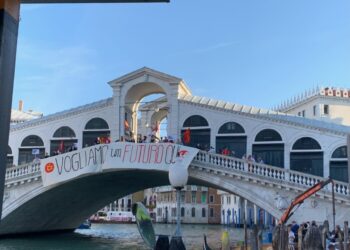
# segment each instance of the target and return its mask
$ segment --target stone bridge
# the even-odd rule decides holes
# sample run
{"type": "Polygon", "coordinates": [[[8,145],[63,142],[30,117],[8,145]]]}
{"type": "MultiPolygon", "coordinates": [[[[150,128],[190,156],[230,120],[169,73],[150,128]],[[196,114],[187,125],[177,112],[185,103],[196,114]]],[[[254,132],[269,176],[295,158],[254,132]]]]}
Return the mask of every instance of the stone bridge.
{"type": "MultiPolygon", "coordinates": [[[[46,158],[39,163],[19,166],[6,169],[6,175],[5,190],[2,219],[0,229],[0,235],[54,231],[74,230],[81,222],[106,204],[131,193],[148,188],[169,185],[167,166],[151,167],[135,166],[131,163],[121,164],[116,158],[107,160],[103,157],[103,149],[101,154],[102,160],[92,159],[94,171],[86,171],[78,164],[85,172],[62,180],[56,183],[48,183],[44,172],[51,172],[50,166],[51,162],[60,163],[57,157],[46,158]]],[[[241,159],[203,152],[195,151],[189,162],[189,180],[188,184],[212,187],[236,194],[264,209],[276,218],[280,217],[291,200],[300,193],[324,178],[262,164],[250,162],[241,159]]],[[[332,204],[331,185],[328,186],[306,201],[291,218],[299,222],[313,220],[320,222],[326,219],[332,222],[332,204]]],[[[348,183],[335,182],[336,223],[339,224],[350,219],[349,209],[350,205],[348,183]]],[[[96,149],[97,145],[89,148],[60,155],[62,162],[66,161],[74,163],[72,159],[85,152],[85,162],[89,157],[88,150],[96,149]]],[[[115,151],[124,160],[125,153],[108,148],[105,153],[112,156],[115,151]]],[[[187,147],[174,144],[162,144],[166,146],[171,145],[182,149],[187,147]]],[[[117,145],[131,145],[127,143],[121,143],[117,145]]]]}

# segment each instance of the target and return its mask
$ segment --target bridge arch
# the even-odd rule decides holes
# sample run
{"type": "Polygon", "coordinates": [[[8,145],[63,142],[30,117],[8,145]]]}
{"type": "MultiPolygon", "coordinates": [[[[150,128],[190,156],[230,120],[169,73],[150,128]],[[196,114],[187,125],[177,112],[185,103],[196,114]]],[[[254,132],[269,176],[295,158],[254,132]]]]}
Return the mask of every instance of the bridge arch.
{"type": "Polygon", "coordinates": [[[337,148],[333,151],[331,156],[329,166],[330,170],[330,176],[331,178],[339,181],[348,182],[348,164],[347,147],[348,146],[344,145],[337,148]]]}
{"type": "Polygon", "coordinates": [[[283,168],[284,167],[284,163],[285,145],[281,135],[276,129],[266,128],[259,131],[255,136],[254,141],[252,147],[252,151],[256,161],[283,168]]]}
{"type": "MultiPolygon", "coordinates": [[[[123,86],[121,98],[121,115],[130,125],[131,136],[135,139],[138,133],[138,125],[137,112],[139,108],[141,100],[146,97],[155,94],[160,94],[164,95],[161,102],[162,102],[162,106],[168,107],[162,111],[168,113],[170,109],[169,99],[170,99],[172,91],[169,87],[169,83],[166,83],[155,78],[149,79],[149,78],[144,81],[133,83],[127,83],[123,86]]],[[[125,130],[121,126],[122,135],[125,135],[125,130]]],[[[157,112],[158,113],[160,109],[156,106],[157,112]]]]}
{"type": "Polygon", "coordinates": [[[191,139],[189,146],[195,147],[199,147],[202,149],[206,149],[210,147],[211,143],[210,139],[211,137],[211,129],[207,119],[202,116],[197,114],[193,114],[184,119],[181,132],[182,137],[185,131],[185,130],[189,128],[190,129],[191,139]]]}
{"type": "Polygon", "coordinates": [[[58,149],[62,154],[64,152],[73,150],[76,146],[76,144],[78,141],[76,137],[76,135],[73,129],[68,126],[62,126],[55,130],[55,131],[50,141],[50,155],[55,155],[58,149]]]}
{"type": "Polygon", "coordinates": [[[22,140],[21,145],[19,148],[18,161],[18,165],[26,163],[33,161],[36,156],[40,158],[43,158],[45,154],[45,150],[44,143],[42,139],[42,138],[37,135],[29,135],[22,140]],[[35,155],[32,149],[37,149],[38,151],[35,155]]]}
{"type": "Polygon", "coordinates": [[[98,137],[103,138],[109,138],[110,136],[110,129],[108,124],[105,119],[98,117],[94,117],[87,121],[84,128],[83,132],[82,143],[82,147],[90,146],[95,144],[98,143],[97,140],[98,137]]]}
{"type": "Polygon", "coordinates": [[[311,137],[301,137],[294,142],[291,149],[290,154],[290,169],[309,174],[320,176],[324,175],[323,169],[324,161],[324,154],[322,150],[321,146],[317,140],[311,137]]]}
{"type": "Polygon", "coordinates": [[[221,125],[217,132],[215,140],[216,140],[215,146],[216,150],[217,153],[221,153],[221,149],[225,147],[229,149],[232,152],[233,156],[240,158],[247,153],[247,135],[246,135],[244,127],[240,124],[236,122],[232,121],[228,121],[221,125]]]}

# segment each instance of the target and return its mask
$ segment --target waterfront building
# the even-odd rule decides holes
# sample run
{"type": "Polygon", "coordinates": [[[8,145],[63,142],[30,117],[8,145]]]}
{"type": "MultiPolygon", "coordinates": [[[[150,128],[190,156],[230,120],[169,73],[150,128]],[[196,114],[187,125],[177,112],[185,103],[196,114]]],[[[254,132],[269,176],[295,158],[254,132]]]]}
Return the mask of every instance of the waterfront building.
{"type": "Polygon", "coordinates": [[[300,116],[312,119],[322,120],[328,122],[349,126],[350,124],[350,89],[343,88],[329,87],[317,87],[282,103],[281,105],[277,106],[275,110],[277,111],[300,116]]]}
{"type": "MultiPolygon", "coordinates": [[[[350,133],[349,122],[349,91],[344,89],[340,92],[333,88],[320,88],[302,98],[296,99],[294,103],[289,102],[274,111],[217,100],[193,95],[183,79],[148,68],[142,68],[108,82],[112,90],[112,96],[103,100],[29,121],[11,125],[9,147],[12,153],[13,163],[17,165],[32,161],[36,157],[44,157],[46,153],[50,155],[81,148],[101,142],[121,140],[125,138],[136,140],[140,137],[152,135],[159,137],[157,126],[165,119],[167,120],[166,136],[179,143],[184,135],[189,138],[186,145],[225,154],[250,161],[257,161],[280,168],[284,168],[324,177],[330,176],[336,180],[348,181],[346,136],[350,133]],[[144,97],[161,93],[160,97],[144,105],[140,105],[144,97]]],[[[217,205],[204,203],[196,196],[196,206],[192,218],[192,203],[188,201],[189,222],[198,215],[202,215],[202,208],[206,209],[205,216],[199,216],[198,221],[208,221],[208,209],[213,208],[214,217],[221,219],[221,207],[217,213],[217,205]]],[[[163,202],[164,209],[168,206],[168,214],[166,218],[171,220],[170,200],[173,200],[172,190],[157,193],[157,220],[164,218],[166,214],[161,206],[162,212],[158,213],[158,202],[163,202]]]]}
{"type": "MultiPolygon", "coordinates": [[[[216,189],[191,185],[187,185],[181,192],[181,210],[180,214],[182,223],[216,224],[220,224],[220,206],[221,208],[219,197],[216,189]]],[[[176,223],[176,193],[171,186],[165,186],[156,188],[157,197],[156,214],[156,221],[164,223],[176,223]]]]}

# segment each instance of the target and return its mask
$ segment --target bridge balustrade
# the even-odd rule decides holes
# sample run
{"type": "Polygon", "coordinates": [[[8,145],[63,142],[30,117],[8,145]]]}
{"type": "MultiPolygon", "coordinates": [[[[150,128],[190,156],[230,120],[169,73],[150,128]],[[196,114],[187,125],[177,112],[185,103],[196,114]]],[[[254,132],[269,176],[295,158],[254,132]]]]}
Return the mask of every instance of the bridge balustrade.
{"type": "Polygon", "coordinates": [[[7,182],[12,180],[14,179],[18,179],[22,177],[26,177],[31,176],[34,174],[40,175],[41,174],[40,169],[40,163],[29,163],[31,164],[26,164],[9,168],[6,169],[5,179],[7,182]]]}
{"type": "MultiPolygon", "coordinates": [[[[241,173],[245,173],[251,176],[263,176],[265,181],[269,179],[281,182],[285,182],[288,184],[293,184],[311,187],[320,181],[325,180],[325,178],[295,171],[272,166],[265,164],[258,163],[237,158],[234,157],[200,151],[195,157],[194,161],[200,163],[202,167],[214,170],[218,168],[234,171],[241,173]]],[[[40,163],[31,163],[6,169],[6,182],[13,180],[24,179],[30,177],[41,175],[40,168],[40,163]]],[[[336,194],[345,195],[349,195],[348,183],[338,181],[334,181],[335,185],[334,186],[336,194]]],[[[330,185],[326,188],[331,192],[331,187],[330,185]]]]}
{"type": "MultiPolygon", "coordinates": [[[[322,177],[316,176],[295,171],[272,166],[265,164],[258,163],[233,157],[218,154],[210,153],[204,151],[200,151],[195,158],[194,161],[201,163],[204,167],[208,167],[214,170],[219,167],[224,169],[237,171],[249,174],[253,176],[260,176],[270,179],[287,182],[287,183],[311,187],[317,183],[326,179],[322,177]]],[[[348,187],[348,183],[336,181],[334,181],[335,185],[334,186],[336,194],[347,195],[349,194],[348,187]]],[[[331,192],[331,184],[325,189],[331,192]]]]}

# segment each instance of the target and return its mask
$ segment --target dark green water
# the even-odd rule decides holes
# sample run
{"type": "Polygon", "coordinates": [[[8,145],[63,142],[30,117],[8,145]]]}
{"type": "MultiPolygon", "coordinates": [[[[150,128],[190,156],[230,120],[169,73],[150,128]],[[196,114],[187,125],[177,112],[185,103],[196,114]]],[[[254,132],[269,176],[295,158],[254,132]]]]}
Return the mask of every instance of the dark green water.
{"type": "MultiPolygon", "coordinates": [[[[73,233],[54,235],[50,235],[4,239],[0,239],[0,250],[38,250],[42,249],[63,250],[73,249],[90,250],[105,250],[109,249],[113,250],[132,249],[147,249],[144,245],[137,229],[136,224],[93,224],[91,229],[81,230],[77,230],[73,233]]],[[[219,249],[221,235],[224,230],[228,230],[230,234],[230,240],[236,241],[243,238],[243,233],[241,229],[228,228],[216,225],[183,225],[182,228],[184,241],[187,249],[202,249],[203,239],[203,233],[207,235],[209,245],[215,249],[219,249]]],[[[164,234],[171,235],[175,230],[175,225],[156,224],[155,227],[156,234],[164,234]]]]}

